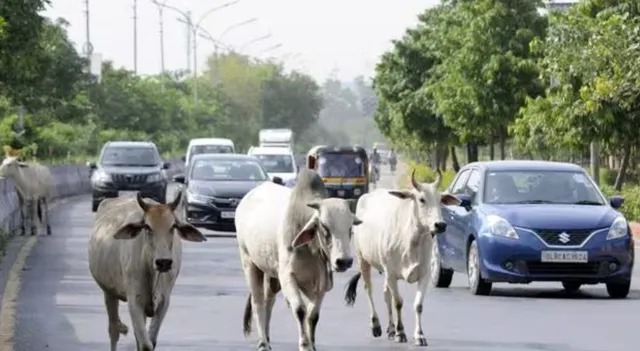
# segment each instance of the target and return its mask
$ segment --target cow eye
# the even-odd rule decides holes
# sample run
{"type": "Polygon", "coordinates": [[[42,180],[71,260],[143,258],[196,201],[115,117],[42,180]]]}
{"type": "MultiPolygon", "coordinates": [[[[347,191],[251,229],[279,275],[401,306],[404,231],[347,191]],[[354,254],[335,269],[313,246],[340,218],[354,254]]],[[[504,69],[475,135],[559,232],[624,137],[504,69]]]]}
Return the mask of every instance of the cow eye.
{"type": "Polygon", "coordinates": [[[425,204],[426,202],[425,198],[422,197],[419,199],[420,203],[425,204]]]}

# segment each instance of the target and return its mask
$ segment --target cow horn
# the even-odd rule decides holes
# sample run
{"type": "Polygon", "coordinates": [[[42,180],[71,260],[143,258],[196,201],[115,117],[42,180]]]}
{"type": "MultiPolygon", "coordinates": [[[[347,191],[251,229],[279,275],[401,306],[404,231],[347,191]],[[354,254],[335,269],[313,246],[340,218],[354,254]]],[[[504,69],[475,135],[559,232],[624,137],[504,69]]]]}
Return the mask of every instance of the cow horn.
{"type": "Polygon", "coordinates": [[[175,210],[180,203],[182,195],[182,192],[177,192],[176,196],[172,203],[169,204],[170,209],[173,211],[175,211],[175,210]]]}
{"type": "Polygon", "coordinates": [[[422,188],[420,184],[416,181],[415,176],[415,167],[412,171],[411,176],[411,182],[413,186],[416,190],[421,191],[422,188]]]}
{"type": "Polygon", "coordinates": [[[442,178],[442,174],[439,168],[437,170],[437,175],[435,180],[433,184],[434,184],[435,188],[439,188],[442,178]]]}
{"type": "Polygon", "coordinates": [[[138,204],[143,211],[146,213],[149,207],[149,206],[144,200],[140,192],[138,192],[136,197],[138,204]]]}

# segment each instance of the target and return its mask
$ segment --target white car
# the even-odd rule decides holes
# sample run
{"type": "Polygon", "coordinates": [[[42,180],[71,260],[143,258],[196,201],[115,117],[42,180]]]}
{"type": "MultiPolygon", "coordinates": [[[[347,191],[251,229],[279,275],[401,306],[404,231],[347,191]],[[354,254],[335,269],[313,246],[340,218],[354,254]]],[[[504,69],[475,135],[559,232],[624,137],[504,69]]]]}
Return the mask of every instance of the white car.
{"type": "Polygon", "coordinates": [[[247,154],[255,157],[260,160],[261,163],[271,178],[280,177],[284,183],[296,179],[298,171],[294,154],[290,148],[286,147],[251,147],[247,154]]]}
{"type": "Polygon", "coordinates": [[[188,144],[186,155],[182,158],[185,163],[185,169],[186,169],[192,157],[197,154],[206,154],[229,153],[235,153],[235,146],[232,140],[224,138],[198,138],[190,140],[189,145],[188,144]]]}

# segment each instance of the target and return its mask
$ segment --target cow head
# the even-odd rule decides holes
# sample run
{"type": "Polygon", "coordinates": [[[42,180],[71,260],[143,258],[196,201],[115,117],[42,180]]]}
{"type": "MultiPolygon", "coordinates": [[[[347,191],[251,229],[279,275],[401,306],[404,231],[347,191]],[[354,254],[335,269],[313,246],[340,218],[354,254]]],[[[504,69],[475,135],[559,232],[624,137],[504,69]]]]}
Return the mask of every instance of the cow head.
{"type": "Polygon", "coordinates": [[[292,246],[297,247],[311,243],[314,238],[318,237],[318,241],[319,249],[323,251],[331,263],[332,269],[338,272],[343,272],[352,266],[353,260],[350,250],[350,242],[352,231],[352,226],[358,225],[363,222],[357,218],[353,212],[353,201],[335,198],[329,198],[309,203],[306,205],[315,210],[314,214],[297,235],[293,242],[292,246]]]}
{"type": "Polygon", "coordinates": [[[25,163],[20,161],[19,160],[18,156],[6,156],[2,163],[0,166],[0,179],[7,178],[16,178],[18,174],[19,168],[24,168],[29,166],[25,163]]]}
{"type": "Polygon", "coordinates": [[[118,229],[114,235],[114,239],[132,239],[141,235],[145,235],[145,250],[150,250],[153,255],[153,259],[155,267],[158,272],[163,273],[170,271],[173,264],[173,249],[174,235],[177,235],[184,240],[195,242],[202,242],[206,241],[206,237],[197,229],[190,224],[181,222],[175,215],[174,211],[180,202],[181,198],[181,192],[179,192],[172,203],[168,204],[153,204],[147,203],[141,196],[139,192],[137,196],[137,203],[143,211],[142,217],[133,218],[118,229]]]}
{"type": "Polygon", "coordinates": [[[446,223],[444,222],[441,210],[441,205],[459,205],[462,201],[455,196],[450,194],[441,194],[438,188],[442,178],[442,173],[438,170],[438,174],[434,182],[422,184],[415,180],[415,168],[411,175],[412,189],[402,190],[389,190],[390,194],[406,201],[411,201],[413,205],[414,211],[418,224],[428,229],[429,233],[436,234],[443,233],[446,229],[446,223]]]}

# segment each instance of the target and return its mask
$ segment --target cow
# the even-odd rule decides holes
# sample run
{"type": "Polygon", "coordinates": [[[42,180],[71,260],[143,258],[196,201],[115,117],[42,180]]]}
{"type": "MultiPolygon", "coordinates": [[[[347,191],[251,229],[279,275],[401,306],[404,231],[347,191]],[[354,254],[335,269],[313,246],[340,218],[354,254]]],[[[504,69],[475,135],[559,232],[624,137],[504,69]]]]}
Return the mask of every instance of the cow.
{"type": "Polygon", "coordinates": [[[18,156],[10,152],[11,150],[5,147],[5,157],[0,167],[0,179],[9,178],[15,182],[21,217],[21,235],[25,235],[27,220],[30,223],[31,235],[37,235],[38,222],[46,228],[46,234],[51,235],[48,206],[52,196],[52,179],[50,170],[46,167],[37,163],[28,163],[20,161],[18,156]]]}
{"type": "Polygon", "coordinates": [[[182,246],[181,239],[194,242],[203,242],[207,239],[198,229],[177,219],[174,212],[181,199],[180,191],[171,204],[161,204],[149,199],[143,199],[139,192],[136,197],[124,197],[105,199],[97,209],[88,248],[89,266],[91,274],[103,292],[108,318],[108,331],[112,351],[116,350],[120,334],[126,335],[129,329],[120,319],[118,309],[119,301],[127,302],[137,345],[137,350],[150,351],[155,349],[160,328],[169,307],[171,294],[180,270],[182,257],[182,246]],[[151,319],[148,332],[145,325],[147,317],[151,319]]]}
{"type": "Polygon", "coordinates": [[[446,224],[442,219],[441,205],[460,204],[460,199],[450,194],[441,194],[438,189],[441,179],[440,170],[433,183],[418,183],[415,179],[415,169],[411,175],[412,189],[394,190],[378,189],[364,195],[359,200],[355,215],[362,219],[363,225],[354,228],[353,241],[358,271],[348,282],[345,297],[347,307],[355,303],[357,283],[362,275],[371,312],[370,320],[373,337],[379,337],[382,333],[380,321],[373,302],[371,273],[372,267],[385,275],[384,298],[387,308],[389,321],[387,331],[388,338],[404,344],[407,340],[401,314],[403,300],[399,292],[397,280],[403,280],[411,284],[417,282],[417,291],[414,303],[416,323],[414,337],[416,346],[427,346],[427,341],[423,333],[421,318],[424,298],[430,276],[430,261],[432,237],[446,230],[446,224]],[[392,306],[396,311],[396,319],[394,324],[392,314],[392,306]]]}
{"type": "Polygon", "coordinates": [[[276,294],[281,290],[298,326],[300,351],[315,351],[315,334],[324,295],[333,288],[333,271],[344,272],[354,263],[350,251],[351,228],[362,223],[353,213],[356,202],[337,198],[329,198],[323,181],[314,170],[302,169],[299,174],[295,186],[290,188],[267,181],[253,189],[242,199],[237,208],[235,221],[239,254],[250,293],[247,299],[244,316],[244,332],[246,336],[250,335],[252,314],[256,323],[259,336],[257,348],[261,351],[271,350],[269,330],[269,325],[276,294]]]}

